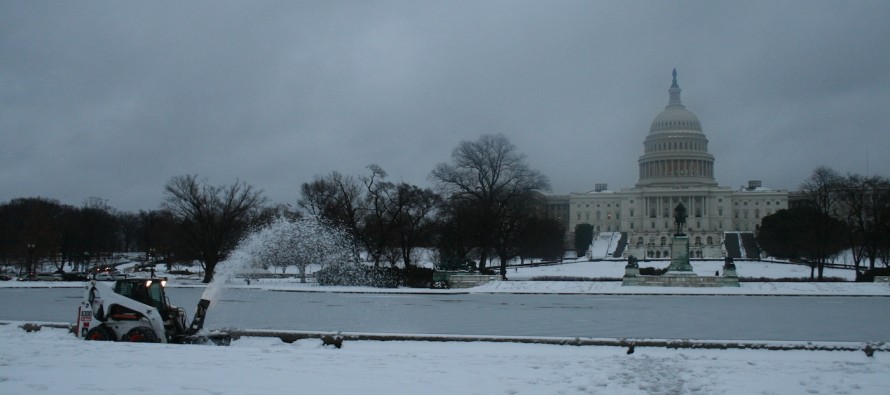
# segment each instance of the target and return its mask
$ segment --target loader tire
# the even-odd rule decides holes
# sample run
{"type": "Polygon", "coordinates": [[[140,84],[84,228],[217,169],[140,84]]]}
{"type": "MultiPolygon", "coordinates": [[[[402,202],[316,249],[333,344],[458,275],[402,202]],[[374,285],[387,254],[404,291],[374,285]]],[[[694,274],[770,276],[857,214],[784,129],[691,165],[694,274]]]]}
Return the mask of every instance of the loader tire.
{"type": "Polygon", "coordinates": [[[84,340],[101,341],[112,341],[116,340],[113,331],[107,327],[103,325],[99,325],[90,329],[84,337],[84,340]]]}
{"type": "Polygon", "coordinates": [[[134,328],[129,331],[122,337],[121,341],[132,342],[159,342],[159,339],[155,331],[148,327],[142,326],[134,328]]]}

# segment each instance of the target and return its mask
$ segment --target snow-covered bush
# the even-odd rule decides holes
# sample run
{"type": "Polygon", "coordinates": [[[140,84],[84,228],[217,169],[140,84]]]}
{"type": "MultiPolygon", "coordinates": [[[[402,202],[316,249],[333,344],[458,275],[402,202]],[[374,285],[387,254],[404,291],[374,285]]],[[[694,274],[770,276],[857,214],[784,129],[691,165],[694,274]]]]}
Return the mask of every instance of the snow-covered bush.
{"type": "Polygon", "coordinates": [[[390,267],[373,267],[362,264],[341,264],[339,265],[330,265],[316,272],[316,279],[319,285],[328,286],[365,286],[385,288],[395,288],[402,284],[404,275],[401,269],[390,267]]]}

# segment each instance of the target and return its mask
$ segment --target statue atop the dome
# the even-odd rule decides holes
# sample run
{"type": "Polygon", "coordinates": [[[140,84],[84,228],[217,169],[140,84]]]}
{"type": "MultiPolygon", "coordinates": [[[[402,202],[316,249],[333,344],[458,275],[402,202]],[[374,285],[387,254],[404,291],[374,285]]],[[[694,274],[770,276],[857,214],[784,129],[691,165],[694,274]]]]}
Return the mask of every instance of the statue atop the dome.
{"type": "Polygon", "coordinates": [[[678,87],[677,78],[677,72],[676,68],[674,68],[672,73],[673,79],[672,83],[672,87],[678,87]]]}

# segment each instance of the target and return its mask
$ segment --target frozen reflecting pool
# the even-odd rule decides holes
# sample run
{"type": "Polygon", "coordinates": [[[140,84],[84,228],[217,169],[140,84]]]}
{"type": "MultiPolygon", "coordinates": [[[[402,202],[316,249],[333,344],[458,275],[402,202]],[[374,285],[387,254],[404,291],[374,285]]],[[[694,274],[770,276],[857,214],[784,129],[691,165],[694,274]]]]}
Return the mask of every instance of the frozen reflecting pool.
{"type": "MultiPolygon", "coordinates": [[[[687,339],[742,340],[885,341],[890,340],[885,328],[890,327],[890,297],[727,296],[578,295],[458,294],[366,294],[287,292],[238,289],[228,289],[208,312],[205,328],[279,329],[286,330],[480,335],[687,339]]],[[[0,289],[0,320],[23,320],[73,322],[82,289],[36,289],[0,289]]],[[[199,288],[168,288],[171,303],[186,308],[191,315],[203,291],[199,288]]]]}

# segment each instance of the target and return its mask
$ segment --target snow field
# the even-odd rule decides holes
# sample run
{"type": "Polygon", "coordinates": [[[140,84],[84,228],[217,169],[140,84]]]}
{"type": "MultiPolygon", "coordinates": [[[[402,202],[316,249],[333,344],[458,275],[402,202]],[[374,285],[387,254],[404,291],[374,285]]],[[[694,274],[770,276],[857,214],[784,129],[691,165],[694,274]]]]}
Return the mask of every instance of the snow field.
{"type": "Polygon", "coordinates": [[[880,352],[870,359],[862,352],[826,351],[686,350],[637,347],[632,355],[621,347],[565,346],[531,344],[346,341],[341,349],[322,347],[320,340],[301,340],[289,345],[275,338],[241,338],[228,347],[92,342],[77,339],[63,330],[47,328],[29,334],[15,325],[0,325],[0,394],[64,393],[69,394],[124,394],[147,393],[196,394],[259,394],[282,393],[350,394],[792,394],[886,394],[890,384],[890,357],[880,352]]]}

